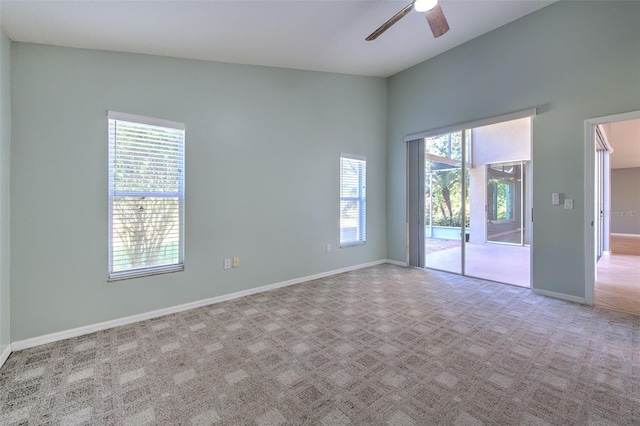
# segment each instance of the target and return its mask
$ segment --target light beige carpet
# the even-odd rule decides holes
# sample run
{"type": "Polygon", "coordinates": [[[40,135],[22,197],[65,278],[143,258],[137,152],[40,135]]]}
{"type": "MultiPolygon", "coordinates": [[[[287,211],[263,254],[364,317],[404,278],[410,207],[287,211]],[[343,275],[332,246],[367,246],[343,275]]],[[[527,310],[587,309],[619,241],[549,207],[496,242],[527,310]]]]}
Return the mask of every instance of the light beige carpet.
{"type": "Polygon", "coordinates": [[[529,290],[441,273],[382,265],[46,345],[12,354],[0,371],[0,424],[133,425],[149,424],[222,425],[427,425],[442,424],[465,425],[497,424],[512,425],[640,425],[640,317],[556,300],[533,294],[529,290]]]}

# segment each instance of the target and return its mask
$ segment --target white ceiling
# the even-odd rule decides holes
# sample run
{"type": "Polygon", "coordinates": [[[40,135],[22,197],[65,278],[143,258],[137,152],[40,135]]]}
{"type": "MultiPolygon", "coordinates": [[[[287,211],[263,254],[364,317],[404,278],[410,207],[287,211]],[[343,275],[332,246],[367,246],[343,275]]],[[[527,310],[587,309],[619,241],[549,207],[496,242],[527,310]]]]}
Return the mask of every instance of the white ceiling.
{"type": "Polygon", "coordinates": [[[138,53],[235,63],[386,77],[401,71],[550,4],[557,0],[441,0],[441,5],[451,28],[450,32],[434,40],[423,13],[412,12],[376,40],[368,43],[364,38],[406,5],[411,0],[391,0],[381,1],[359,0],[346,1],[334,0],[264,0],[252,1],[238,0],[164,1],[150,0],[108,1],[100,0],[66,1],[0,0],[1,25],[11,40],[74,47],[138,53]]]}

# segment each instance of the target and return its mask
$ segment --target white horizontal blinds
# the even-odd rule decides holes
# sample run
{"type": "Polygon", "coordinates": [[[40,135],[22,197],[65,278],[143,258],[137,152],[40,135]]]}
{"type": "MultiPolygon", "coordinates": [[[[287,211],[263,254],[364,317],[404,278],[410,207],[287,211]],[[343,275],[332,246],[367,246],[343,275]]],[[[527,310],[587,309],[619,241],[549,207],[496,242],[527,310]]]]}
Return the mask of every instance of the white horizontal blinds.
{"type": "Polygon", "coordinates": [[[159,121],[132,116],[129,120],[122,114],[109,114],[109,121],[110,269],[110,278],[126,277],[156,273],[181,268],[183,264],[184,208],[184,128],[168,121],[168,126],[161,126],[159,121]]]}
{"type": "Polygon", "coordinates": [[[357,244],[363,244],[366,240],[366,159],[363,157],[341,154],[340,163],[340,245],[343,246],[357,244]]]}

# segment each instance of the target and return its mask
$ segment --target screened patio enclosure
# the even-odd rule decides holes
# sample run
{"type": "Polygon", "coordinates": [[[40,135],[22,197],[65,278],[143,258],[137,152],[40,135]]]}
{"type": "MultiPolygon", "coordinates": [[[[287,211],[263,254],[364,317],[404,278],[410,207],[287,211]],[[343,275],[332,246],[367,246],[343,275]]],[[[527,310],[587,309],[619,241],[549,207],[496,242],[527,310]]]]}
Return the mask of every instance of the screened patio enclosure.
{"type": "MultiPolygon", "coordinates": [[[[410,172],[409,178],[424,180],[414,187],[409,181],[409,191],[423,195],[423,202],[410,197],[409,208],[420,215],[423,224],[422,247],[418,266],[498,281],[528,287],[530,283],[530,243],[531,229],[530,196],[531,192],[529,175],[532,167],[530,159],[530,131],[531,118],[527,117],[521,120],[433,135],[409,142],[409,169],[419,168],[423,173],[410,172]],[[412,160],[413,155],[420,155],[422,164],[412,160]]],[[[408,230],[412,234],[420,227],[416,221],[408,230]]],[[[410,234],[411,241],[416,241],[415,236],[410,234]]],[[[411,242],[409,260],[416,258],[411,256],[411,242]]]]}

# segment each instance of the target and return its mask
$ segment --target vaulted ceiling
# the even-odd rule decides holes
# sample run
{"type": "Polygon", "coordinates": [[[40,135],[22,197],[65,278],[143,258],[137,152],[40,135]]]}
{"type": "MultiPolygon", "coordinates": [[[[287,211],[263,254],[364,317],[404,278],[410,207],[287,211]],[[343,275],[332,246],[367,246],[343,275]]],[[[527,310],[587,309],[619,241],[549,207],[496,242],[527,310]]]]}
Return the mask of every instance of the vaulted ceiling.
{"type": "Polygon", "coordinates": [[[336,0],[262,0],[252,1],[238,0],[174,1],[170,0],[116,1],[93,0],[65,1],[0,0],[1,24],[8,37],[14,41],[148,54],[235,63],[386,77],[394,74],[553,3],[556,0],[441,0],[440,4],[452,29],[435,40],[423,14],[413,11],[376,40],[368,42],[364,38],[406,5],[410,0],[371,1],[367,0],[340,1],[336,0]]]}

